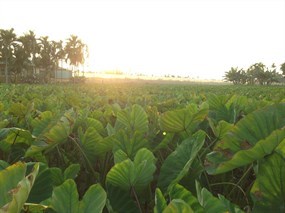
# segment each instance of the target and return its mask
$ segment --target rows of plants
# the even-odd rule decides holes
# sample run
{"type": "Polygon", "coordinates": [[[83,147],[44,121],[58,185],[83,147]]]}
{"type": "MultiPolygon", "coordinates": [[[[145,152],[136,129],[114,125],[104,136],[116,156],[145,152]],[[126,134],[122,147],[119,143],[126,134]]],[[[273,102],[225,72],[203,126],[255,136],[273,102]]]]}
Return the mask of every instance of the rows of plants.
{"type": "Polygon", "coordinates": [[[285,87],[250,87],[186,84],[175,85],[143,84],[130,84],[75,85],[0,85],[0,212],[173,212],[284,212],[285,206],[285,129],[285,87]]]}

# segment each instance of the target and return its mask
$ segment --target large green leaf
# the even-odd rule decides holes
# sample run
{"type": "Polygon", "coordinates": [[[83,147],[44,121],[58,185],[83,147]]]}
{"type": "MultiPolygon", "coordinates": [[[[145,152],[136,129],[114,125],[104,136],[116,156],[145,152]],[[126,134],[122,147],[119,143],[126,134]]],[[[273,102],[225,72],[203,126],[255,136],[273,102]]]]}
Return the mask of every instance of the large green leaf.
{"type": "Polygon", "coordinates": [[[106,181],[114,186],[118,187],[127,191],[132,187],[139,191],[143,189],[151,182],[153,178],[153,174],[156,168],[155,163],[155,158],[153,154],[148,150],[142,147],[135,156],[134,161],[132,161],[129,159],[123,161],[114,165],[111,169],[107,175],[106,181]]]}
{"type": "Polygon", "coordinates": [[[25,117],[25,116],[27,112],[27,106],[26,106],[22,103],[16,102],[18,103],[12,103],[9,109],[9,113],[15,116],[20,118],[21,117],[25,117]]]}
{"type": "Polygon", "coordinates": [[[207,157],[208,162],[207,165],[207,169],[208,173],[213,174],[223,173],[238,167],[243,166],[261,158],[271,153],[281,142],[285,137],[285,132],[283,128],[285,125],[285,103],[280,103],[254,112],[238,122],[233,128],[229,130],[222,140],[218,142],[213,152],[209,153],[207,157]]]}
{"type": "Polygon", "coordinates": [[[65,170],[63,176],[64,176],[64,180],[71,179],[75,179],[78,174],[80,170],[80,165],[78,164],[72,164],[68,166],[65,170]]]}
{"type": "Polygon", "coordinates": [[[107,184],[107,193],[108,201],[106,205],[109,211],[110,212],[114,212],[123,213],[127,212],[134,213],[138,212],[138,209],[129,192],[122,189],[120,187],[116,187],[111,184],[107,184]]]}
{"type": "MultiPolygon", "coordinates": [[[[29,195],[29,197],[27,201],[29,203],[39,203],[44,200],[50,197],[52,194],[53,187],[52,176],[51,170],[45,165],[41,163],[39,168],[39,172],[34,183],[34,185],[29,195]]],[[[34,163],[30,164],[33,165],[34,163]]]]}
{"type": "Polygon", "coordinates": [[[161,149],[167,149],[169,144],[173,139],[175,134],[173,133],[169,133],[163,132],[162,135],[163,133],[164,137],[160,143],[153,149],[153,152],[155,152],[161,149]]]}
{"type": "Polygon", "coordinates": [[[155,195],[155,202],[154,213],[159,213],[163,212],[163,211],[167,206],[166,200],[165,199],[160,189],[158,188],[156,188],[155,195]]]}
{"type": "Polygon", "coordinates": [[[285,157],[285,137],[276,148],[275,151],[275,152],[280,154],[284,159],[285,157]]]}
{"type": "Polygon", "coordinates": [[[231,97],[229,96],[224,96],[212,94],[207,100],[209,104],[210,110],[209,114],[211,118],[215,120],[216,122],[224,120],[225,121],[230,123],[234,123],[238,121],[238,118],[242,115],[242,111],[245,111],[247,104],[247,98],[244,96],[237,96],[235,95],[231,97]]]}
{"type": "Polygon", "coordinates": [[[43,112],[37,117],[32,121],[33,133],[33,135],[37,136],[37,137],[44,133],[45,132],[49,129],[54,118],[54,117],[53,113],[49,111],[44,111],[46,112],[43,112]]]}
{"type": "Polygon", "coordinates": [[[5,162],[7,161],[0,160],[0,171],[3,170],[9,166],[9,163],[5,162]]]}
{"type": "Polygon", "coordinates": [[[26,165],[23,163],[19,162],[17,163],[12,165],[3,170],[0,171],[0,207],[1,207],[11,201],[12,197],[8,192],[15,188],[20,181],[25,178],[26,169],[26,165]]]}
{"type": "Polygon", "coordinates": [[[196,132],[192,137],[185,140],[178,146],[174,152],[169,155],[163,163],[160,172],[158,182],[158,187],[164,192],[171,189],[172,186],[180,181],[187,173],[194,159],[196,158],[199,151],[202,147],[204,143],[205,136],[205,132],[201,131],[196,132]]]}
{"type": "Polygon", "coordinates": [[[27,130],[15,127],[10,127],[12,128],[4,128],[0,130],[0,140],[4,139],[4,137],[6,141],[11,144],[14,143],[25,143],[29,145],[30,145],[34,138],[34,136],[27,130]]]}
{"type": "Polygon", "coordinates": [[[80,142],[80,146],[82,149],[82,150],[88,159],[89,160],[93,163],[96,158],[97,157],[102,156],[107,152],[111,150],[113,145],[113,141],[108,137],[103,138],[93,127],[89,127],[83,135],[83,133],[79,134],[80,142]]]}
{"type": "Polygon", "coordinates": [[[90,186],[84,195],[82,200],[79,202],[79,196],[77,190],[76,184],[73,179],[68,179],[61,185],[55,188],[52,195],[51,202],[51,208],[57,212],[63,213],[68,212],[68,213],[95,212],[102,212],[106,202],[106,197],[107,197],[106,193],[102,187],[98,184],[90,186]]]}
{"type": "MultiPolygon", "coordinates": [[[[4,151],[5,152],[9,152],[18,145],[20,146],[17,146],[21,149],[23,149],[28,146],[30,146],[32,142],[33,142],[35,137],[27,130],[19,128],[13,127],[9,128],[4,128],[0,130],[0,149],[4,151]]],[[[16,156],[19,157],[23,157],[20,155],[16,156]]]]}
{"type": "Polygon", "coordinates": [[[52,183],[54,186],[58,186],[62,184],[65,180],[63,176],[62,171],[60,168],[56,167],[53,167],[49,169],[51,174],[51,179],[52,183]]]}
{"type": "Polygon", "coordinates": [[[166,112],[161,116],[160,121],[161,128],[163,131],[172,132],[180,132],[185,131],[189,134],[193,132],[197,127],[205,118],[208,113],[208,108],[206,108],[198,109],[196,105],[190,105],[187,107],[188,108],[171,111],[166,112]]]}
{"type": "Polygon", "coordinates": [[[87,122],[87,127],[92,127],[96,129],[96,131],[102,135],[105,135],[106,131],[103,125],[99,120],[92,118],[87,118],[86,124],[87,122]]]}
{"type": "Polygon", "coordinates": [[[102,212],[104,207],[106,203],[107,195],[105,191],[99,184],[91,185],[83,197],[82,201],[80,201],[79,208],[80,212],[83,213],[98,212],[98,213],[102,212]]]}
{"type": "Polygon", "coordinates": [[[205,213],[227,212],[232,213],[242,213],[243,211],[239,209],[236,205],[231,203],[226,199],[223,196],[219,195],[219,198],[216,197],[212,195],[213,194],[206,189],[205,188],[201,189],[199,184],[197,181],[196,185],[197,189],[196,188],[197,194],[197,196],[200,203],[203,208],[205,213]]]}
{"type": "Polygon", "coordinates": [[[116,152],[117,150],[121,150],[125,152],[129,158],[133,159],[138,150],[142,148],[148,148],[149,146],[149,142],[141,132],[137,131],[136,130],[130,138],[130,136],[126,131],[120,130],[122,131],[118,131],[112,138],[112,139],[114,146],[113,150],[116,152]]]}
{"type": "Polygon", "coordinates": [[[168,206],[164,209],[163,213],[190,213],[194,212],[188,204],[184,201],[180,199],[175,199],[171,201],[168,206]]]}
{"type": "Polygon", "coordinates": [[[0,209],[0,212],[2,213],[6,212],[9,213],[11,212],[16,213],[20,213],[25,203],[28,198],[30,191],[33,185],[39,170],[39,163],[35,164],[33,171],[29,175],[25,177],[20,181],[16,187],[9,191],[12,197],[12,200],[0,209]]]}
{"type": "Polygon", "coordinates": [[[251,190],[251,194],[254,204],[253,212],[285,212],[285,160],[279,154],[275,153],[260,161],[259,163],[257,177],[251,190]]]}
{"type": "Polygon", "coordinates": [[[25,156],[30,157],[34,156],[37,152],[40,152],[44,150],[49,149],[61,143],[65,142],[68,137],[72,131],[74,123],[75,116],[75,112],[72,110],[70,110],[65,112],[63,116],[59,119],[58,120],[54,120],[51,113],[49,112],[42,113],[40,117],[36,118],[33,122],[33,124],[34,128],[33,133],[36,137],[36,139],[32,146],[28,149],[25,156]]]}
{"type": "Polygon", "coordinates": [[[114,160],[115,164],[116,164],[128,159],[128,155],[123,151],[121,149],[117,150],[114,154],[114,160]]]}
{"type": "Polygon", "coordinates": [[[212,119],[208,118],[209,124],[214,134],[217,139],[222,140],[229,130],[232,129],[233,125],[234,124],[231,124],[223,120],[219,121],[217,125],[215,125],[212,119]]]}
{"type": "Polygon", "coordinates": [[[134,104],[131,108],[132,109],[128,108],[120,111],[118,111],[117,116],[116,129],[119,129],[123,128],[128,131],[131,132],[139,131],[144,133],[148,131],[148,120],[147,115],[143,108],[139,105],[138,104],[134,104]]]}
{"type": "Polygon", "coordinates": [[[65,213],[78,213],[79,211],[79,199],[78,201],[79,196],[77,190],[76,184],[73,179],[68,179],[61,185],[55,188],[52,194],[51,205],[51,206],[56,212],[65,213]]]}
{"type": "Polygon", "coordinates": [[[204,212],[203,208],[202,208],[197,199],[193,194],[182,186],[178,184],[175,184],[170,191],[170,196],[171,200],[176,199],[180,199],[187,203],[193,210],[196,213],[200,212],[204,212]]]}

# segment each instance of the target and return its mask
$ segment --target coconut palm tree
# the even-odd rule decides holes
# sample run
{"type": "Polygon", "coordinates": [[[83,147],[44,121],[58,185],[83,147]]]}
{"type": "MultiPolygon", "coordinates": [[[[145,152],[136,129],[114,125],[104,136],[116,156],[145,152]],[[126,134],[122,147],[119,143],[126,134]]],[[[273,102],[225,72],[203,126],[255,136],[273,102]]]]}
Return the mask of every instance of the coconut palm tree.
{"type": "Polygon", "coordinates": [[[74,70],[74,68],[77,67],[78,69],[78,66],[84,64],[87,50],[87,45],[82,42],[77,36],[73,35],[71,35],[68,39],[65,47],[65,51],[67,55],[67,57],[66,59],[72,67],[73,72],[74,70]]]}
{"type": "Polygon", "coordinates": [[[32,69],[32,75],[36,73],[37,63],[36,64],[37,59],[36,57],[39,52],[40,48],[38,40],[34,32],[30,30],[27,34],[26,32],[23,36],[22,35],[19,39],[23,45],[26,53],[27,54],[30,61],[30,62],[32,69]]]}
{"type": "Polygon", "coordinates": [[[44,36],[39,39],[41,41],[39,42],[40,48],[39,61],[39,65],[43,72],[40,73],[40,77],[42,77],[45,82],[49,81],[49,80],[51,76],[51,71],[53,66],[52,55],[52,46],[50,41],[49,40],[48,36],[44,36]]]}
{"type": "Polygon", "coordinates": [[[9,83],[9,63],[12,58],[13,52],[14,47],[16,42],[16,35],[13,28],[12,28],[8,30],[0,29],[0,47],[1,57],[4,62],[5,66],[5,82],[8,83],[9,83]]]}
{"type": "Polygon", "coordinates": [[[64,50],[63,42],[61,39],[59,42],[53,41],[51,41],[51,59],[52,59],[54,75],[56,76],[56,70],[58,70],[59,64],[59,62],[65,59],[66,54],[64,50]]]}
{"type": "Polygon", "coordinates": [[[18,82],[17,81],[18,76],[23,74],[23,70],[25,69],[26,71],[30,66],[31,64],[29,60],[29,56],[26,51],[22,43],[17,43],[14,47],[13,55],[11,61],[10,70],[14,77],[13,80],[14,83],[18,82]]]}

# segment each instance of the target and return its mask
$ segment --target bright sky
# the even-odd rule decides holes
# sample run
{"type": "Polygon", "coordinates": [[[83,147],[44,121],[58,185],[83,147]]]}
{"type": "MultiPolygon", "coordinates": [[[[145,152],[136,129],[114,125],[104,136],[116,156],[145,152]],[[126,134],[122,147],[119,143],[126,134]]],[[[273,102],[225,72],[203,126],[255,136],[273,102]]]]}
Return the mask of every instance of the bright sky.
{"type": "Polygon", "coordinates": [[[285,61],[285,0],[88,0],[0,0],[1,11],[0,16],[0,28],[5,29],[13,27],[18,35],[33,29],[38,36],[47,35],[52,39],[59,40],[68,38],[70,34],[78,35],[89,47],[90,54],[89,69],[94,71],[111,70],[120,70],[126,72],[160,75],[170,74],[212,79],[222,79],[224,73],[234,66],[245,68],[256,62],[262,62],[269,66],[273,63],[279,65],[285,61]]]}

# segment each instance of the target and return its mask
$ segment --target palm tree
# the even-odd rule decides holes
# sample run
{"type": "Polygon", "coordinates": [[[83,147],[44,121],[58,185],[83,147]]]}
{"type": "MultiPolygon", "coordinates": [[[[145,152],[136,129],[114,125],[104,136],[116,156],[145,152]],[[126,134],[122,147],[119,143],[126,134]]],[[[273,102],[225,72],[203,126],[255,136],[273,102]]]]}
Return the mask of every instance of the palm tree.
{"type": "Polygon", "coordinates": [[[15,82],[16,84],[18,75],[22,74],[23,73],[23,69],[25,69],[27,70],[30,66],[29,56],[26,51],[24,47],[21,43],[17,43],[14,47],[14,50],[12,58],[10,68],[11,66],[11,72],[14,76],[14,84],[15,82]]]}
{"type": "Polygon", "coordinates": [[[263,63],[259,62],[261,63],[256,63],[252,65],[248,68],[247,72],[250,82],[250,84],[254,84],[255,80],[256,81],[261,85],[262,85],[266,82],[267,78],[267,76],[265,72],[266,67],[263,63]]]}
{"type": "Polygon", "coordinates": [[[280,69],[282,72],[282,74],[285,78],[285,62],[282,64],[281,65],[280,69]]]}
{"type": "Polygon", "coordinates": [[[87,50],[87,45],[84,44],[77,36],[73,35],[71,35],[69,39],[68,37],[67,43],[65,49],[67,56],[66,60],[69,61],[69,64],[72,65],[72,69],[74,72],[74,67],[77,67],[77,69],[79,65],[84,63],[85,61],[86,54],[87,50]]]}
{"type": "Polygon", "coordinates": [[[39,52],[40,47],[35,34],[34,32],[30,30],[29,32],[24,34],[24,36],[21,36],[19,39],[22,43],[24,46],[25,51],[29,58],[31,66],[32,66],[32,74],[35,74],[36,72],[36,68],[37,68],[36,64],[37,59],[36,56],[39,52]]]}
{"type": "Polygon", "coordinates": [[[13,53],[14,46],[16,41],[16,35],[13,28],[9,29],[11,30],[6,30],[0,29],[0,48],[2,59],[3,61],[4,59],[5,67],[5,82],[8,83],[9,83],[9,60],[11,60],[13,53]]]}
{"type": "Polygon", "coordinates": [[[39,42],[40,48],[39,65],[44,71],[44,73],[39,73],[42,74],[41,76],[45,82],[49,80],[51,76],[51,72],[53,65],[51,53],[52,51],[52,46],[50,41],[49,40],[48,36],[44,36],[40,38],[40,44],[39,42]]]}
{"type": "Polygon", "coordinates": [[[56,78],[56,71],[57,71],[59,66],[59,62],[64,59],[65,59],[65,57],[66,53],[65,53],[63,45],[63,41],[61,39],[59,42],[53,41],[51,41],[51,57],[53,65],[54,75],[56,78]]]}
{"type": "Polygon", "coordinates": [[[231,69],[227,72],[225,74],[224,79],[227,81],[233,82],[233,84],[240,84],[240,83],[244,84],[245,82],[244,77],[245,79],[245,73],[243,69],[238,69],[238,67],[235,68],[231,67],[231,69]]]}

